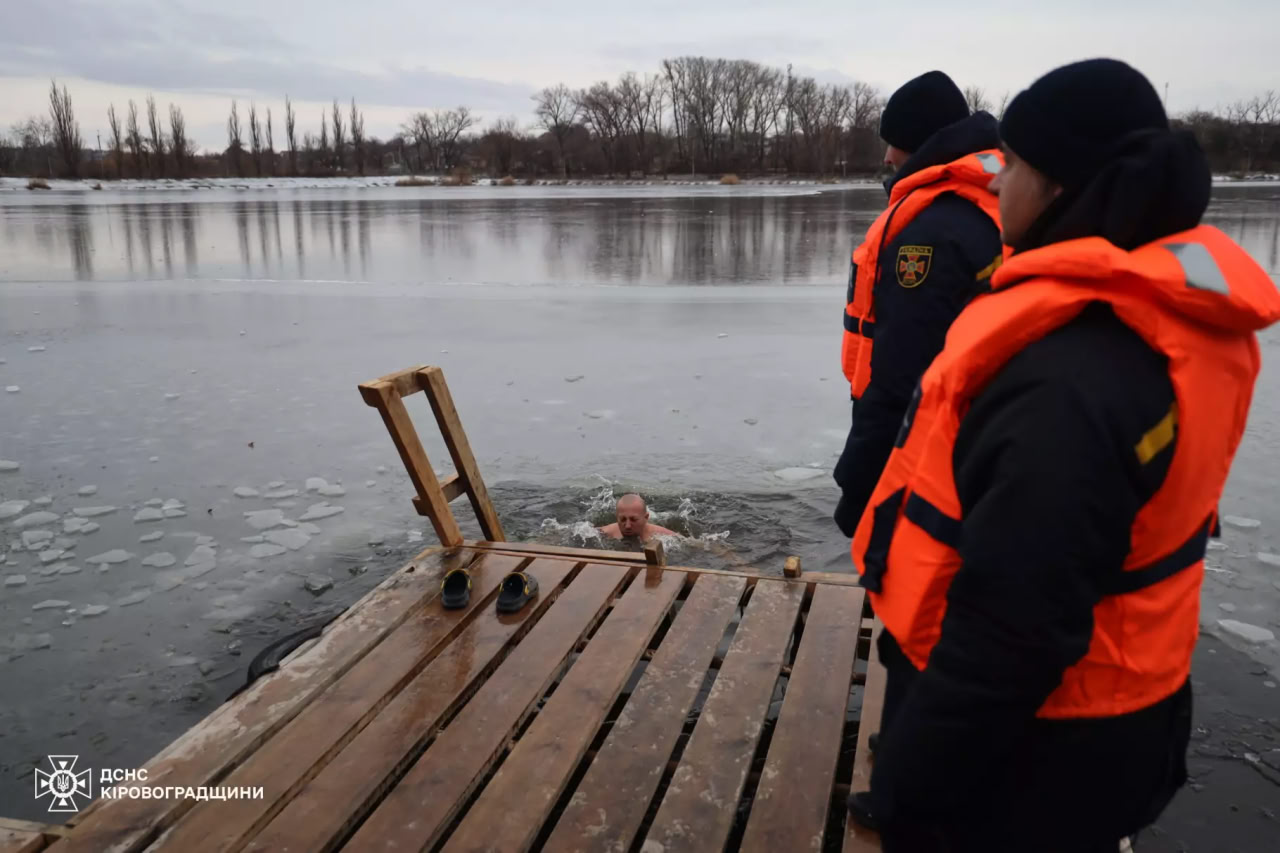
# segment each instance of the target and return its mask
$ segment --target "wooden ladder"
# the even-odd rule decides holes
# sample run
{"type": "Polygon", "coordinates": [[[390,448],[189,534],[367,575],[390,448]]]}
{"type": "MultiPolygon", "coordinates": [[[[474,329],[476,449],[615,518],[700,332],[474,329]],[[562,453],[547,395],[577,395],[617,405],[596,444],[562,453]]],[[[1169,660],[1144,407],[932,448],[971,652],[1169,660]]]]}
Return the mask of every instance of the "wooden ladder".
{"type": "Polygon", "coordinates": [[[434,366],[420,365],[359,385],[361,395],[365,402],[379,411],[417,492],[413,502],[418,514],[428,516],[441,543],[450,547],[463,544],[463,536],[449,504],[464,493],[468,496],[485,539],[492,542],[505,541],[505,535],[482,478],[441,369],[434,366]],[[425,392],[457,472],[440,480],[436,475],[402,399],[420,391],[425,392]]]}

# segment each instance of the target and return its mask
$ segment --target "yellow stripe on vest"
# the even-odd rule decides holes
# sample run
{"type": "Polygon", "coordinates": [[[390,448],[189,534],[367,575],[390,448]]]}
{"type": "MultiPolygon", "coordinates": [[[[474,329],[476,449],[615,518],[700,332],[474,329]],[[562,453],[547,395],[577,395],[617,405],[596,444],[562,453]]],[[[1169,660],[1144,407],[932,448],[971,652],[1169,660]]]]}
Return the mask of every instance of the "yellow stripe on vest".
{"type": "Polygon", "coordinates": [[[1172,443],[1175,437],[1177,422],[1177,406],[1176,401],[1171,407],[1169,411],[1153,428],[1149,430],[1135,446],[1135,452],[1141,465],[1147,464],[1158,454],[1172,443]]]}
{"type": "Polygon", "coordinates": [[[1004,259],[1003,254],[996,256],[992,263],[984,268],[975,275],[975,280],[980,282],[989,279],[994,273],[1003,263],[1004,259]]]}

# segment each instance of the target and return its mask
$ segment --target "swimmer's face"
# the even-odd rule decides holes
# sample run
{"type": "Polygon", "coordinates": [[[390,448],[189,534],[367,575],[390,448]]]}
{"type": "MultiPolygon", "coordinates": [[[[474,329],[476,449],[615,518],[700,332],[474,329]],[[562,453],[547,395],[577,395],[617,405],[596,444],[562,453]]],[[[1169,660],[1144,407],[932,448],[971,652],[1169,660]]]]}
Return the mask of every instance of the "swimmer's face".
{"type": "Polygon", "coordinates": [[[616,518],[620,533],[625,537],[637,537],[642,535],[648,520],[648,512],[643,504],[625,503],[619,503],[616,512],[616,518]]]}

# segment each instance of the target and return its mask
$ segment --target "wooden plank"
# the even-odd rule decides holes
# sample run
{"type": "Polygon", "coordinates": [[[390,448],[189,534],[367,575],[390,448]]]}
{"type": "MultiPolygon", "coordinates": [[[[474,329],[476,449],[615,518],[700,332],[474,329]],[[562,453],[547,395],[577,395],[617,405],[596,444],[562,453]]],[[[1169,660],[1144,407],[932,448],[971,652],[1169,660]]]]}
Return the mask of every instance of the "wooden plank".
{"type": "Polygon", "coordinates": [[[419,372],[430,367],[427,365],[419,365],[383,376],[359,386],[363,396],[365,388],[381,385],[389,385],[394,388],[396,394],[402,397],[409,396],[422,390],[418,376],[419,372]]]}
{"type": "Polygon", "coordinates": [[[13,829],[0,828],[0,853],[35,853],[44,849],[46,845],[44,836],[39,832],[26,831],[13,829]]]}
{"type": "Polygon", "coordinates": [[[67,834],[68,830],[65,825],[57,824],[46,824],[38,822],[0,817],[0,830],[7,830],[19,832],[35,833],[50,836],[61,836],[67,834]]]}
{"type": "Polygon", "coordinates": [[[463,537],[416,431],[402,400],[389,382],[370,386],[361,386],[361,392],[367,403],[377,408],[407,471],[421,501],[415,504],[420,514],[425,514],[431,520],[437,536],[445,546],[461,545],[463,537]]]}
{"type": "MultiPolygon", "coordinates": [[[[887,673],[879,660],[878,649],[878,638],[884,626],[877,618],[871,639],[866,682],[864,686],[857,743],[855,749],[850,792],[869,791],[872,771],[872,756],[869,745],[870,736],[880,730],[887,673]]],[[[881,847],[878,833],[858,826],[851,820],[847,820],[843,853],[879,853],[881,847]]]]}
{"type": "MultiPolygon", "coordinates": [[[[355,663],[412,614],[436,599],[443,573],[472,559],[474,551],[434,551],[388,578],[330,625],[310,652],[260,680],[234,700],[223,705],[147,763],[148,784],[189,786],[212,785],[297,715],[313,699],[351,669],[355,663]]],[[[139,850],[192,804],[180,799],[115,799],[96,801],[77,826],[74,834],[52,846],[59,853],[117,853],[139,850]]]]}
{"type": "Polygon", "coordinates": [[[804,594],[804,586],[763,580],[758,583],[735,636],[645,841],[658,843],[664,852],[722,850],[728,837],[795,623],[804,594]]]}
{"type": "MultiPolygon", "coordinates": [[[[539,543],[502,542],[492,543],[481,541],[465,540],[462,547],[501,553],[515,553],[536,554],[567,559],[587,560],[593,563],[620,561],[645,564],[644,553],[584,549],[547,545],[539,543]]],[[[666,565],[663,569],[695,575],[715,575],[746,578],[752,581],[763,578],[801,584],[820,584],[836,586],[861,587],[859,576],[853,573],[803,572],[797,580],[756,572],[710,568],[666,565]]]]}
{"type": "Polygon", "coordinates": [[[445,846],[445,851],[523,851],[528,850],[647,646],[684,583],[683,575],[648,572],[636,581],[617,604],[482,793],[445,846]]]}
{"type": "Polygon", "coordinates": [[[477,519],[484,535],[489,541],[503,541],[505,537],[499,518],[490,498],[442,371],[439,367],[428,367],[419,371],[419,380],[427,395],[458,475],[465,487],[477,519]]]}
{"type": "MultiPolygon", "coordinates": [[[[492,658],[500,631],[512,632],[535,608],[531,606],[517,614],[487,617],[463,634],[325,767],[247,848],[253,851],[315,851],[332,849],[371,808],[394,782],[397,775],[438,730],[439,725],[460,703],[460,691],[476,671],[492,658]]],[[[579,638],[598,618],[628,572],[618,565],[609,572],[595,572],[574,579],[551,607],[548,593],[540,594],[537,606],[550,609],[512,650],[406,778],[370,818],[349,849],[391,847],[395,838],[404,843],[399,849],[421,849],[433,823],[452,806],[451,796],[462,802],[464,784],[421,785],[422,778],[437,780],[446,762],[439,756],[450,752],[447,742],[463,740],[469,717],[484,716],[486,727],[476,735],[487,742],[481,747],[475,737],[453,759],[481,763],[484,757],[471,750],[499,751],[522,716],[544,692],[579,638]]],[[[536,561],[529,569],[544,585],[546,561],[536,561]]]]}
{"type": "Polygon", "coordinates": [[[784,850],[821,850],[830,806],[854,666],[864,593],[860,588],[833,588],[814,595],[769,749],[740,850],[744,853],[772,853],[784,850]]]}
{"type": "Polygon", "coordinates": [[[689,711],[746,585],[742,578],[704,576],[698,579],[635,689],[544,847],[545,851],[629,850],[659,785],[689,711]]]}
{"type": "Polygon", "coordinates": [[[589,561],[594,563],[613,561],[644,564],[646,559],[643,553],[578,548],[549,545],[533,542],[508,542],[466,541],[463,546],[480,550],[532,554],[547,556],[559,556],[571,559],[589,561]]]}
{"type": "MultiPolygon", "coordinates": [[[[467,608],[449,612],[437,606],[421,608],[373,649],[323,694],[319,696],[287,726],[219,783],[228,787],[262,787],[264,798],[199,803],[152,847],[151,851],[235,850],[280,809],[302,785],[371,720],[403,687],[469,626],[471,613],[486,610],[504,575],[521,565],[519,559],[491,556],[472,565],[473,589],[471,603],[467,608]]],[[[527,571],[543,573],[550,593],[569,572],[571,564],[555,561],[538,568],[531,564],[527,571]]],[[[476,620],[482,628],[489,620],[476,620]]],[[[503,642],[511,632],[503,632],[503,642]]]]}

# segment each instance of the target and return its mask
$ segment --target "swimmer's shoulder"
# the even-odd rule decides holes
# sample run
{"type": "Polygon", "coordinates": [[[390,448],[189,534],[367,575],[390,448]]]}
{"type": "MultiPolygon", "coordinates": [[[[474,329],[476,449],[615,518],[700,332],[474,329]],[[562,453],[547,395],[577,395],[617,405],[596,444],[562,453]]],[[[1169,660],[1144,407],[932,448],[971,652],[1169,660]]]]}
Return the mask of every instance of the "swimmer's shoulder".
{"type": "Polygon", "coordinates": [[[620,529],[618,523],[613,523],[599,528],[600,533],[605,536],[618,539],[622,538],[620,529]]]}

